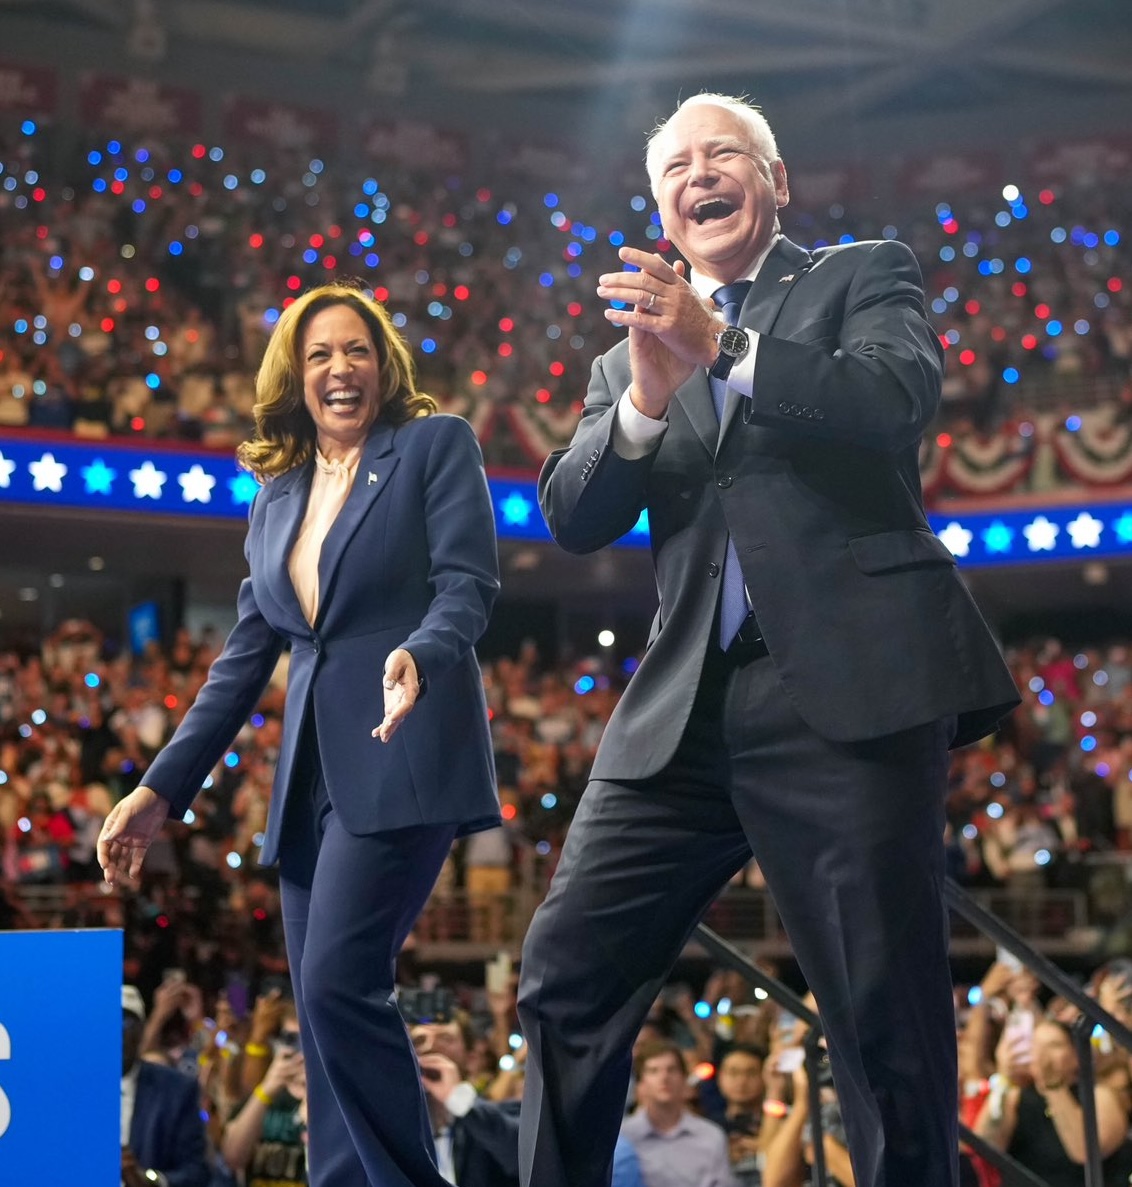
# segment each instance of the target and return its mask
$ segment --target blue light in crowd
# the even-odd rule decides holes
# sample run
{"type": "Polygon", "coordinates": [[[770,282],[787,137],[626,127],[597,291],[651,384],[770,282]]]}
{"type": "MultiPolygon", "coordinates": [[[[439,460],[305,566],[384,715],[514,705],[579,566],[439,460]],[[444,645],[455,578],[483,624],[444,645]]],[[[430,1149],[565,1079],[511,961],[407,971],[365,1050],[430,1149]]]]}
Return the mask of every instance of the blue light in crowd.
{"type": "Polygon", "coordinates": [[[995,520],[983,531],[983,539],[988,553],[1005,553],[1009,551],[1013,542],[1014,531],[999,520],[995,520]]]}
{"type": "Polygon", "coordinates": [[[1046,686],[1043,678],[1039,676],[1034,676],[1029,680],[1028,685],[1029,690],[1036,693],[1041,691],[1046,686]]]}
{"type": "Polygon", "coordinates": [[[1032,268],[1032,262],[1026,257],[1019,257],[1015,262],[1015,270],[1020,274],[1024,275],[1030,273],[1032,268]]]}
{"type": "Polygon", "coordinates": [[[1004,812],[1002,804],[996,801],[992,801],[987,805],[986,812],[989,817],[993,819],[1000,819],[1004,812]]]}
{"type": "Polygon", "coordinates": [[[1012,217],[1010,213],[1005,211],[1000,211],[995,216],[994,222],[1000,227],[1005,228],[1012,221],[1012,217]]]}
{"type": "Polygon", "coordinates": [[[1052,229],[1050,233],[1050,238],[1052,242],[1059,244],[1064,243],[1067,237],[1067,233],[1064,228],[1059,226],[1052,229]]]}
{"type": "Polygon", "coordinates": [[[933,299],[931,306],[932,311],[937,314],[941,315],[947,312],[949,306],[947,301],[943,297],[938,297],[933,299]]]}
{"type": "Polygon", "coordinates": [[[1121,237],[1118,231],[1111,229],[1106,231],[1103,237],[1104,243],[1109,247],[1119,245],[1121,237]]]}
{"type": "Polygon", "coordinates": [[[701,1019],[709,1019],[713,1010],[711,1006],[707,1001],[701,1000],[695,1003],[694,1007],[694,1011],[697,1017],[701,1019]]]}
{"type": "Polygon", "coordinates": [[[559,199],[557,195],[552,192],[546,194],[543,199],[545,207],[552,209],[558,206],[559,199]]]}
{"type": "Polygon", "coordinates": [[[977,266],[977,269],[980,275],[987,276],[991,274],[993,269],[989,260],[980,260],[977,266]]]}
{"type": "Polygon", "coordinates": [[[424,353],[429,354],[434,353],[437,349],[437,344],[435,340],[431,338],[424,338],[421,343],[421,349],[424,353]]]}
{"type": "Polygon", "coordinates": [[[370,252],[365,255],[364,261],[369,268],[377,267],[380,262],[380,257],[375,252],[370,252]]]}
{"type": "Polygon", "coordinates": [[[21,132],[26,136],[33,136],[37,130],[35,122],[29,119],[22,122],[21,127],[21,132]]]}
{"type": "Polygon", "coordinates": [[[621,663],[621,668],[624,674],[630,676],[639,668],[639,660],[635,657],[629,656],[621,663]]]}
{"type": "Polygon", "coordinates": [[[570,277],[575,279],[582,275],[582,266],[576,262],[568,265],[567,272],[570,277]]]}
{"type": "Polygon", "coordinates": [[[88,153],[87,160],[90,165],[95,166],[101,163],[102,159],[102,154],[97,150],[92,150],[88,153]]]}
{"type": "Polygon", "coordinates": [[[84,677],[84,682],[87,687],[93,689],[99,687],[101,683],[101,680],[98,674],[93,672],[88,672],[84,677]]]}
{"type": "Polygon", "coordinates": [[[650,216],[650,223],[659,228],[661,225],[661,217],[658,211],[654,211],[650,216]]]}
{"type": "Polygon", "coordinates": [[[943,262],[952,262],[955,258],[955,250],[951,245],[946,245],[940,248],[939,257],[943,262]]]}
{"type": "Polygon", "coordinates": [[[1003,381],[1009,384],[1015,384],[1019,381],[1020,375],[1019,371],[1013,365],[1005,368],[1002,374],[1003,381]]]}
{"type": "Polygon", "coordinates": [[[549,810],[553,809],[558,803],[555,793],[549,792],[543,795],[540,800],[540,804],[544,809],[549,810]]]}
{"type": "Polygon", "coordinates": [[[950,207],[945,203],[941,203],[936,206],[935,211],[937,218],[941,224],[950,221],[952,217],[952,212],[950,207]]]}
{"type": "Polygon", "coordinates": [[[1055,700],[1054,694],[1048,689],[1044,689],[1038,696],[1038,700],[1042,705],[1047,707],[1053,704],[1055,700]]]}
{"type": "Polygon", "coordinates": [[[259,713],[256,713],[251,716],[250,721],[253,727],[257,729],[262,728],[265,723],[265,719],[263,715],[259,713]]]}
{"type": "Polygon", "coordinates": [[[21,334],[25,333],[29,329],[29,324],[26,319],[18,318],[14,323],[13,327],[16,333],[21,334]]]}
{"type": "Polygon", "coordinates": [[[1044,848],[1039,848],[1034,855],[1034,861],[1036,865],[1043,866],[1048,865],[1051,860],[1051,854],[1049,850],[1044,848]]]}
{"type": "Polygon", "coordinates": [[[543,272],[539,277],[539,284],[543,287],[551,287],[554,283],[554,278],[552,274],[548,272],[543,272]]]}
{"type": "Polygon", "coordinates": [[[115,139],[113,139],[107,142],[106,150],[109,155],[114,156],[121,154],[122,148],[121,143],[115,139]]]}
{"type": "Polygon", "coordinates": [[[1097,740],[1095,736],[1091,735],[1084,735],[1080,740],[1080,749],[1085,752],[1090,752],[1096,749],[1097,745],[1097,740]]]}
{"type": "Polygon", "coordinates": [[[963,837],[968,840],[975,840],[978,836],[978,827],[972,823],[968,823],[963,827],[962,832],[963,837]]]}
{"type": "Polygon", "coordinates": [[[139,163],[145,163],[149,160],[150,154],[148,150],[144,148],[136,149],[135,158],[139,163]]]}
{"type": "Polygon", "coordinates": [[[233,869],[238,869],[242,864],[242,859],[240,855],[234,851],[228,853],[226,857],[226,862],[229,867],[233,869]]]}
{"type": "Polygon", "coordinates": [[[1074,324],[1074,330],[1080,337],[1090,332],[1090,323],[1085,319],[1078,319],[1074,324]]]}
{"type": "Polygon", "coordinates": [[[584,675],[577,680],[574,685],[574,691],[579,695],[586,695],[594,689],[595,685],[595,680],[590,675],[584,675]]]}
{"type": "Polygon", "coordinates": [[[370,212],[370,207],[365,203],[359,202],[354,208],[354,213],[357,218],[367,218],[370,212]]]}
{"type": "Polygon", "coordinates": [[[318,254],[316,250],[312,248],[308,248],[304,252],[302,257],[305,263],[310,264],[316,263],[318,259],[318,254]]]}
{"type": "Polygon", "coordinates": [[[271,307],[264,312],[264,322],[270,325],[274,325],[278,320],[280,316],[280,312],[277,308],[271,307]]]}
{"type": "Polygon", "coordinates": [[[732,1000],[728,997],[724,996],[719,999],[716,1008],[718,1014],[723,1015],[730,1015],[732,1007],[732,1000]]]}
{"type": "Polygon", "coordinates": [[[624,234],[620,230],[615,230],[610,233],[608,238],[611,245],[616,246],[620,246],[624,244],[625,240],[624,234]]]}
{"type": "Polygon", "coordinates": [[[96,178],[92,183],[92,190],[97,193],[103,193],[107,188],[107,184],[105,180],[101,178],[96,178]]]}
{"type": "Polygon", "coordinates": [[[1082,425],[1081,417],[1075,414],[1071,414],[1065,421],[1065,427],[1068,431],[1073,432],[1079,431],[1082,425]]]}
{"type": "Polygon", "coordinates": [[[209,159],[214,162],[218,162],[222,160],[224,156],[224,152],[222,148],[216,147],[212,147],[208,153],[209,159]]]}
{"type": "Polygon", "coordinates": [[[179,184],[183,179],[183,175],[182,171],[176,168],[170,169],[167,176],[169,183],[174,184],[179,184]]]}
{"type": "Polygon", "coordinates": [[[1100,241],[1098,236],[1092,232],[1088,232],[1083,238],[1083,243],[1086,248],[1092,249],[1097,247],[1100,241]]]}
{"type": "Polygon", "coordinates": [[[645,210],[647,203],[645,197],[638,195],[634,195],[630,201],[630,207],[635,211],[640,212],[645,210]]]}
{"type": "Polygon", "coordinates": [[[499,211],[496,216],[496,221],[501,225],[505,226],[511,223],[513,218],[512,214],[508,211],[504,209],[499,211]]]}
{"type": "Polygon", "coordinates": [[[367,178],[362,185],[362,189],[363,193],[369,196],[376,194],[379,188],[377,181],[372,178],[367,178]]]}
{"type": "Polygon", "coordinates": [[[258,185],[263,183],[266,179],[266,173],[263,169],[257,168],[251,171],[250,175],[250,179],[253,183],[258,185]]]}
{"type": "Polygon", "coordinates": [[[150,372],[145,377],[145,383],[151,390],[155,390],[159,388],[161,384],[161,379],[157,374],[150,372]]]}
{"type": "Polygon", "coordinates": [[[969,1006],[976,1006],[980,1004],[983,998],[983,993],[981,987],[976,985],[971,987],[968,992],[967,998],[969,1006]]]}
{"type": "Polygon", "coordinates": [[[204,790],[209,790],[215,783],[211,774],[202,782],[201,789],[204,790]]]}
{"type": "Polygon", "coordinates": [[[404,328],[407,323],[407,317],[403,312],[399,311],[392,315],[393,324],[399,329],[404,328]]]}
{"type": "Polygon", "coordinates": [[[133,201],[131,208],[135,214],[142,214],[146,208],[146,203],[143,199],[139,198],[133,201]]]}
{"type": "Polygon", "coordinates": [[[1062,333],[1063,327],[1061,322],[1055,319],[1052,319],[1046,323],[1046,332],[1050,337],[1054,337],[1058,336],[1062,333]]]}
{"type": "Polygon", "coordinates": [[[996,788],[1000,788],[1004,786],[1006,782],[1006,777],[1004,773],[1000,771],[995,771],[990,775],[989,780],[990,784],[996,788]]]}
{"type": "Polygon", "coordinates": [[[32,712],[31,717],[32,722],[37,725],[41,725],[45,723],[47,719],[47,713],[42,709],[37,709],[32,712]]]}
{"type": "Polygon", "coordinates": [[[224,758],[224,764],[231,769],[237,767],[240,762],[240,758],[238,754],[234,752],[229,752],[224,758]]]}
{"type": "Polygon", "coordinates": [[[551,846],[549,842],[545,840],[540,840],[535,847],[536,852],[541,856],[547,856],[551,851],[551,846]]]}
{"type": "Polygon", "coordinates": [[[1023,203],[1020,202],[1011,208],[1011,212],[1015,219],[1019,220],[1023,220],[1028,217],[1029,211],[1028,207],[1023,203]]]}
{"type": "Polygon", "coordinates": [[[168,250],[170,255],[177,257],[181,256],[183,254],[184,248],[183,244],[179,241],[174,240],[170,244],[168,250]]]}

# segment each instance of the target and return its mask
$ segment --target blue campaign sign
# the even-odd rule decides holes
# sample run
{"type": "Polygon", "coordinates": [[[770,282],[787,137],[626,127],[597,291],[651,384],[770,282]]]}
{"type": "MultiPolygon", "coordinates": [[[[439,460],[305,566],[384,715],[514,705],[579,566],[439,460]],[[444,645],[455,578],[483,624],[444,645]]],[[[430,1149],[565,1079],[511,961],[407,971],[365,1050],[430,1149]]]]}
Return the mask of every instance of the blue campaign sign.
{"type": "Polygon", "coordinates": [[[122,932],[107,930],[0,933],[0,1184],[13,1187],[73,1187],[77,1183],[114,1187],[120,1182],[120,1125],[122,932]]]}

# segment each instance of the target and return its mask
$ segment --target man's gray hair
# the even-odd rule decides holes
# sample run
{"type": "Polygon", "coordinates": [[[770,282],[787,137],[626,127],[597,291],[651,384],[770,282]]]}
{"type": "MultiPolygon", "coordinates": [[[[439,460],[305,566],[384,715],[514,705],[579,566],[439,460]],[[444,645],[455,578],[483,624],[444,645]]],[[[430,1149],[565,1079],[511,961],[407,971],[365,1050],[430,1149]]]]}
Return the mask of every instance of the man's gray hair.
{"type": "MultiPolygon", "coordinates": [[[[731,112],[741,120],[747,128],[750,138],[750,147],[764,157],[768,162],[779,159],[775,137],[768,122],[759,109],[748,102],[745,98],[715,93],[701,93],[690,97],[680,103],[673,114],[675,116],[688,107],[709,105],[719,107],[731,112]]],[[[672,117],[657,124],[649,135],[646,144],[646,168],[655,198],[665,131],[672,117]]]]}

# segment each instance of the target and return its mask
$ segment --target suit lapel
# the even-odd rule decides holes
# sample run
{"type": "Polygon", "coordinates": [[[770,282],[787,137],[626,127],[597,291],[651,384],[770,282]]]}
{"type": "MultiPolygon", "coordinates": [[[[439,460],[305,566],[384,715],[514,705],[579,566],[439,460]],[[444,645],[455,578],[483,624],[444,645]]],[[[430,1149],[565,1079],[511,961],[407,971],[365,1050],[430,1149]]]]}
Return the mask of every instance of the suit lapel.
{"type": "MultiPolygon", "coordinates": [[[[765,334],[770,334],[784,302],[797,281],[813,264],[810,254],[782,236],[767,256],[743,305],[740,315],[740,326],[765,334]]],[[[740,402],[730,391],[725,402],[723,420],[718,439],[722,440],[731,425],[740,402]]]]}
{"type": "Polygon", "coordinates": [[[277,604],[304,627],[305,618],[299,604],[289,572],[288,561],[306,510],[313,472],[312,460],[274,479],[266,512],[264,531],[264,574],[268,588],[277,604]]]}
{"type": "Polygon", "coordinates": [[[386,485],[399,459],[393,455],[393,442],[396,429],[392,426],[383,425],[374,430],[368,439],[360,457],[352,486],[346,501],[326,536],[321,549],[318,568],[319,582],[319,607],[316,625],[321,624],[330,596],[332,585],[346,547],[367,513],[386,485]]]}

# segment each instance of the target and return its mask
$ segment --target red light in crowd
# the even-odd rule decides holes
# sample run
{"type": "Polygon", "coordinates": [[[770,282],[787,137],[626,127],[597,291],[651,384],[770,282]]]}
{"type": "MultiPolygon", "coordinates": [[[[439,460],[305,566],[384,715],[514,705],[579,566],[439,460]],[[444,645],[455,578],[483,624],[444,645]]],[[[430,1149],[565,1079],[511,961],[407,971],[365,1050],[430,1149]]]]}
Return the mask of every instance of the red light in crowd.
{"type": "Polygon", "coordinates": [[[1039,319],[1046,320],[1050,315],[1050,310],[1047,304],[1041,303],[1035,307],[1034,313],[1039,319]]]}
{"type": "Polygon", "coordinates": [[[971,299],[966,302],[964,307],[967,314],[973,316],[979,313],[980,309],[980,304],[976,299],[971,299]]]}
{"type": "Polygon", "coordinates": [[[504,317],[498,323],[500,331],[509,332],[514,328],[514,323],[512,319],[508,317],[504,317]]]}
{"type": "Polygon", "coordinates": [[[514,804],[506,803],[501,806],[501,814],[504,820],[513,820],[517,814],[517,809],[514,804]]]}
{"type": "Polygon", "coordinates": [[[165,707],[171,710],[177,708],[179,702],[177,696],[173,694],[168,694],[164,699],[164,703],[165,707]]]}
{"type": "Polygon", "coordinates": [[[950,447],[952,443],[952,438],[950,434],[946,433],[940,433],[936,439],[936,444],[941,448],[945,449],[950,447]]]}
{"type": "Polygon", "coordinates": [[[425,246],[429,241],[429,236],[427,232],[423,230],[415,232],[413,239],[414,243],[419,246],[425,246]]]}
{"type": "Polygon", "coordinates": [[[447,285],[442,282],[438,282],[433,285],[432,291],[434,296],[439,297],[446,295],[447,291],[447,285]]]}
{"type": "Polygon", "coordinates": [[[293,304],[296,298],[288,296],[284,299],[283,303],[283,307],[286,308],[293,304]]]}
{"type": "Polygon", "coordinates": [[[1055,200],[1055,195],[1053,191],[1047,188],[1040,191],[1039,196],[1039,201],[1044,205],[1051,205],[1055,200]]]}
{"type": "Polygon", "coordinates": [[[131,419],[130,424],[131,429],[137,432],[143,431],[145,427],[145,421],[143,417],[139,416],[136,416],[131,419]]]}
{"type": "Polygon", "coordinates": [[[464,301],[468,299],[470,295],[470,291],[466,285],[457,285],[453,291],[454,298],[461,301],[464,301]]]}
{"type": "Polygon", "coordinates": [[[670,250],[671,246],[670,241],[663,237],[662,237],[656,241],[657,250],[662,253],[670,250]]]}
{"type": "Polygon", "coordinates": [[[188,342],[195,344],[200,338],[199,332],[195,329],[191,328],[185,331],[185,336],[188,342]]]}
{"type": "Polygon", "coordinates": [[[1013,295],[1020,298],[1025,296],[1028,291],[1027,285],[1021,281],[1015,281],[1011,289],[1013,295]]]}
{"type": "Polygon", "coordinates": [[[301,288],[302,282],[300,277],[296,275],[291,275],[286,282],[286,287],[292,291],[296,291],[301,288]]]}
{"type": "Polygon", "coordinates": [[[112,279],[107,282],[107,291],[112,294],[116,294],[120,292],[122,288],[122,285],[120,281],[116,279],[112,279]]]}
{"type": "Polygon", "coordinates": [[[583,410],[583,402],[580,400],[574,400],[571,405],[571,410],[574,415],[580,416],[583,410]]]}
{"type": "Polygon", "coordinates": [[[49,231],[48,226],[41,225],[36,228],[36,234],[37,238],[42,240],[47,238],[49,231]]]}
{"type": "Polygon", "coordinates": [[[253,912],[253,917],[260,922],[267,920],[267,913],[265,909],[261,907],[257,907],[253,912]]]}
{"type": "Polygon", "coordinates": [[[146,290],[151,293],[156,292],[160,289],[160,282],[158,278],[154,277],[151,277],[146,280],[145,285],[146,290]]]}
{"type": "Polygon", "coordinates": [[[991,331],[991,337],[994,341],[999,342],[1004,341],[1007,336],[1006,330],[1000,326],[994,326],[991,331]]]}
{"type": "Polygon", "coordinates": [[[248,238],[249,246],[255,249],[262,247],[264,240],[263,235],[259,233],[254,233],[248,238]]]}
{"type": "Polygon", "coordinates": [[[498,350],[498,354],[503,357],[510,357],[513,349],[510,343],[505,342],[499,345],[498,350]]]}
{"type": "Polygon", "coordinates": [[[1113,277],[1108,280],[1107,285],[1108,290],[1114,293],[1122,291],[1123,285],[1122,279],[1118,277],[1113,277]]]}
{"type": "Polygon", "coordinates": [[[326,255],[323,260],[323,265],[326,269],[331,270],[337,266],[337,260],[335,256],[331,255],[326,255]]]}
{"type": "Polygon", "coordinates": [[[568,314],[573,317],[577,317],[581,315],[583,306],[578,302],[575,301],[568,304],[567,309],[568,314]]]}
{"type": "Polygon", "coordinates": [[[946,351],[950,348],[950,343],[945,334],[939,334],[938,338],[942,348],[946,351]]]}
{"type": "Polygon", "coordinates": [[[309,243],[311,247],[318,249],[322,247],[325,241],[323,235],[316,233],[310,236],[309,243]]]}
{"type": "Polygon", "coordinates": [[[551,363],[548,369],[553,376],[559,377],[564,374],[565,368],[564,364],[559,361],[556,361],[551,363]]]}
{"type": "Polygon", "coordinates": [[[375,297],[379,302],[383,303],[387,301],[389,297],[388,289],[383,286],[380,286],[374,290],[375,297]]]}
{"type": "Polygon", "coordinates": [[[953,218],[943,223],[942,226],[943,230],[948,234],[952,235],[957,233],[959,226],[958,222],[953,218]]]}
{"type": "Polygon", "coordinates": [[[494,720],[495,714],[495,710],[489,707],[488,710],[488,715],[489,721],[494,720]]]}
{"type": "Polygon", "coordinates": [[[199,197],[204,193],[203,186],[200,182],[194,182],[190,185],[189,190],[190,194],[195,197],[199,197]]]}
{"type": "Polygon", "coordinates": [[[161,187],[157,185],[150,187],[149,194],[150,199],[155,201],[160,199],[163,195],[163,191],[161,187]]]}
{"type": "Polygon", "coordinates": [[[477,189],[476,196],[478,202],[485,203],[491,200],[491,191],[484,187],[477,189]]]}
{"type": "Polygon", "coordinates": [[[444,215],[442,219],[443,225],[448,228],[452,228],[456,225],[457,221],[456,215],[450,212],[444,215]]]}
{"type": "Polygon", "coordinates": [[[113,309],[115,313],[123,313],[127,308],[127,303],[124,298],[118,297],[113,303],[113,309]]]}
{"type": "Polygon", "coordinates": [[[1035,349],[1038,343],[1038,339],[1032,334],[1025,334],[1020,341],[1025,350],[1031,350],[1035,349]]]}
{"type": "Polygon", "coordinates": [[[107,317],[101,320],[100,325],[101,330],[105,333],[110,333],[114,330],[115,324],[114,319],[107,317]]]}
{"type": "Polygon", "coordinates": [[[488,376],[483,370],[475,370],[471,376],[471,381],[474,385],[481,386],[487,383],[488,376]]]}
{"type": "Polygon", "coordinates": [[[37,202],[42,202],[46,196],[46,191],[41,187],[36,187],[32,193],[33,200],[37,202]]]}
{"type": "Polygon", "coordinates": [[[120,195],[124,192],[125,186],[123,182],[115,179],[111,184],[110,189],[116,195],[120,195]]]}
{"type": "Polygon", "coordinates": [[[702,1082],[714,1078],[716,1071],[715,1066],[711,1063],[706,1061],[697,1064],[694,1069],[693,1076],[698,1080],[702,1082]]]}
{"type": "Polygon", "coordinates": [[[974,351],[968,348],[962,351],[959,356],[961,364],[970,366],[976,359],[976,355],[974,351]]]}
{"type": "Polygon", "coordinates": [[[342,229],[339,225],[335,224],[329,228],[328,234],[332,238],[339,238],[342,234],[342,229]]]}
{"type": "Polygon", "coordinates": [[[536,400],[540,403],[548,403],[551,399],[551,392],[545,388],[540,388],[536,393],[536,400]]]}
{"type": "Polygon", "coordinates": [[[206,155],[207,149],[203,144],[198,143],[192,147],[191,154],[196,159],[201,159],[206,155]]]}
{"type": "Polygon", "coordinates": [[[156,917],[155,923],[158,928],[165,929],[169,927],[170,922],[168,916],[162,914],[156,917]]]}
{"type": "Polygon", "coordinates": [[[5,352],[2,350],[0,350],[0,362],[3,362],[5,357],[5,352]]]}

